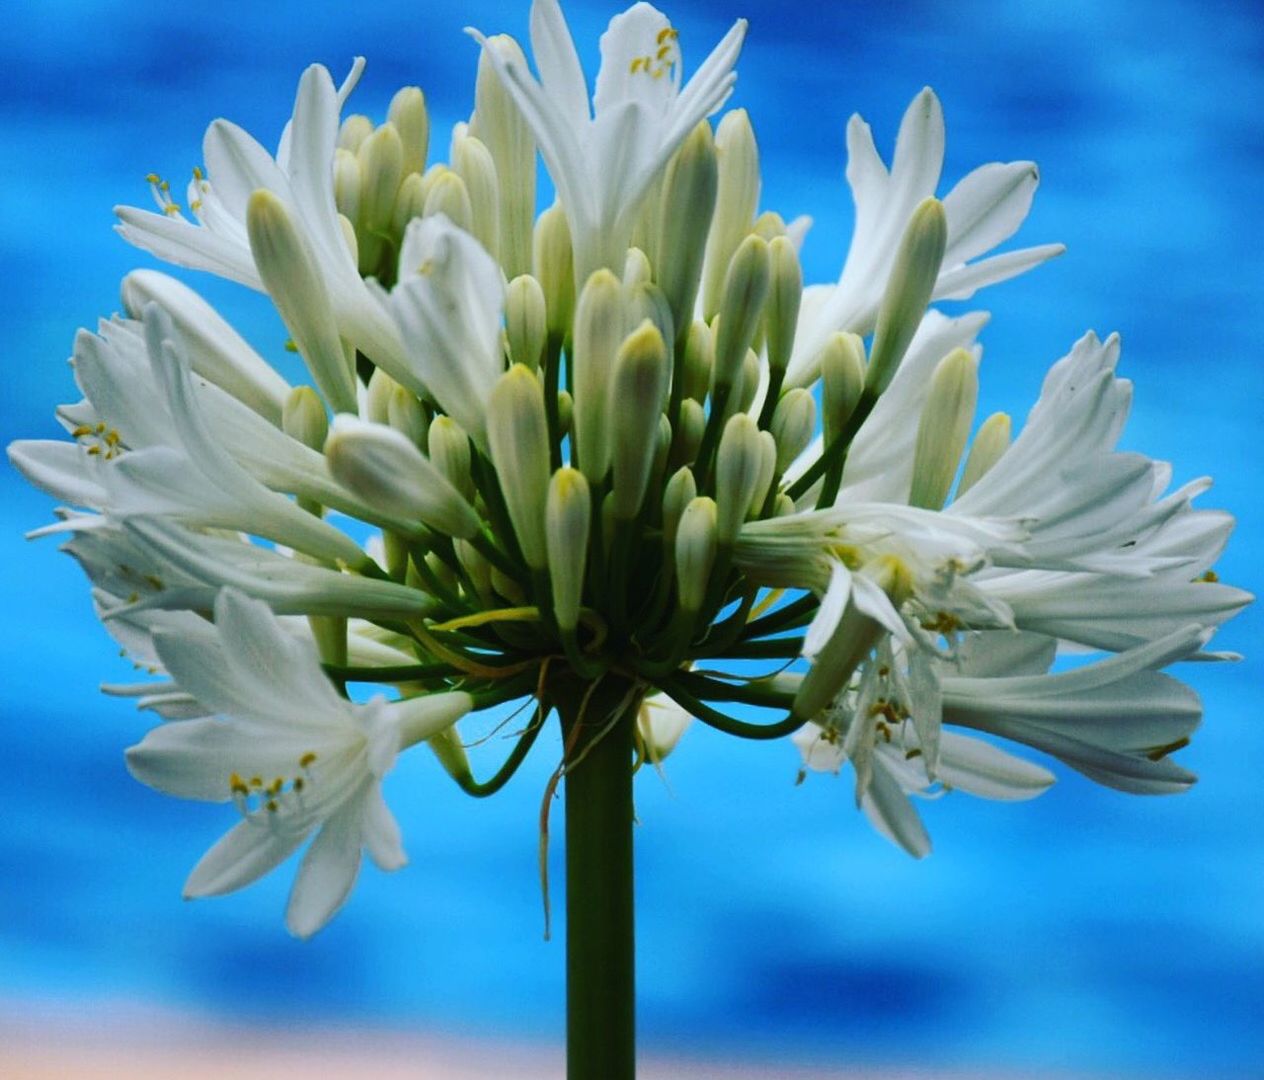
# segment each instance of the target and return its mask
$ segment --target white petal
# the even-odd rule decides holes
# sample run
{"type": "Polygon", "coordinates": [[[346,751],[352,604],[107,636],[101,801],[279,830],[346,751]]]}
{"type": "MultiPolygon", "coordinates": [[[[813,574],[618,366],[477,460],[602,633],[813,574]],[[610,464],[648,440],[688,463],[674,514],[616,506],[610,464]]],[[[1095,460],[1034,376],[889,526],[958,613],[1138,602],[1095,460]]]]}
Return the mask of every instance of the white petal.
{"type": "Polygon", "coordinates": [[[227,833],[205,854],[192,871],[184,886],[184,896],[190,899],[224,894],[246,886],[276,867],[293,853],[305,838],[305,834],[276,831],[255,823],[243,821],[227,833]]]}
{"type": "Polygon", "coordinates": [[[363,793],[353,798],[327,821],[305,854],[291,892],[286,912],[286,926],[291,933],[300,938],[310,937],[325,925],[345,902],[354,886],[361,862],[363,793]]]}
{"type": "Polygon", "coordinates": [[[876,761],[866,792],[862,798],[861,806],[869,820],[880,833],[919,860],[931,852],[931,840],[914,806],[887,771],[880,757],[876,761]]]}
{"type": "Polygon", "coordinates": [[[1031,799],[1041,794],[1057,779],[1052,773],[1042,767],[1007,753],[981,740],[944,731],[941,735],[938,777],[949,786],[983,798],[1008,801],[1031,799]]]}

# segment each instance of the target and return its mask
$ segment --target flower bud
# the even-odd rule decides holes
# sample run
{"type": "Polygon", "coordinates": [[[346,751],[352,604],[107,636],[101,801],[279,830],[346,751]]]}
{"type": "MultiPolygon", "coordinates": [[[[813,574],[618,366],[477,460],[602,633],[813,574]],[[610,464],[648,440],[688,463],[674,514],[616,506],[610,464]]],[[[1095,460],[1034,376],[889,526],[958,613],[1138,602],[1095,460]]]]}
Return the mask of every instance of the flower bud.
{"type": "Polygon", "coordinates": [[[365,417],[374,424],[390,425],[390,402],[393,392],[399,385],[383,369],[375,368],[369,380],[365,397],[365,417]]]}
{"type": "Polygon", "coordinates": [[[740,378],[734,385],[734,391],[725,413],[730,415],[736,412],[750,412],[759,390],[761,379],[761,367],[759,358],[753,349],[748,349],[742,365],[740,378]]]}
{"type": "Polygon", "coordinates": [[[558,390],[558,424],[560,433],[567,434],[571,432],[573,416],[573,398],[567,390],[558,390]]]}
{"type": "Polygon", "coordinates": [[[774,371],[785,372],[793,349],[803,287],[803,278],[798,254],[792,242],[784,236],[778,236],[769,243],[771,274],[771,285],[765,309],[765,331],[766,351],[770,368],[774,371]]]}
{"type": "Polygon", "coordinates": [[[899,366],[930,301],[943,259],[946,245],[947,225],[943,204],[932,197],[921,202],[911,216],[898,249],[878,312],[865,385],[865,391],[876,397],[886,389],[899,366]]]}
{"type": "Polygon", "coordinates": [[[546,532],[549,574],[551,579],[554,615],[562,631],[572,631],[577,624],[583,590],[592,507],[588,484],[581,472],[569,467],[563,467],[553,474],[548,486],[546,517],[546,532]]]}
{"type": "Polygon", "coordinates": [[[429,420],[421,403],[413,392],[402,386],[396,386],[388,402],[388,422],[391,427],[403,434],[419,447],[427,445],[429,420]]]}
{"type": "MultiPolygon", "coordinates": [[[[883,626],[857,607],[854,597],[858,582],[853,581],[847,602],[829,636],[812,654],[812,666],[801,682],[792,707],[792,713],[806,721],[818,716],[847,684],[856,668],[885,631],[883,626]]],[[[885,555],[874,558],[856,573],[886,593],[894,607],[898,608],[913,590],[909,570],[895,556],[885,555]]],[[[805,640],[805,651],[813,636],[814,625],[805,640]]]]}
{"type": "Polygon", "coordinates": [[[575,304],[574,267],[570,232],[565,212],[559,203],[555,203],[541,215],[535,226],[533,249],[533,272],[545,292],[549,334],[562,341],[569,331],[575,304]]]}
{"type": "Polygon", "coordinates": [[[395,204],[403,174],[403,147],[399,134],[394,125],[388,122],[380,126],[361,143],[357,151],[357,158],[361,172],[360,205],[357,234],[360,244],[360,268],[362,273],[374,272],[381,257],[382,237],[393,220],[395,204]]]}
{"type": "Polygon", "coordinates": [[[714,382],[717,387],[732,386],[758,327],[770,286],[770,265],[768,244],[757,236],[748,236],[734,254],[725,279],[715,340],[714,382]]]}
{"type": "Polygon", "coordinates": [[[630,287],[624,286],[624,324],[629,332],[640,326],[642,322],[648,319],[655,325],[666,343],[671,344],[675,339],[674,325],[670,309],[662,291],[654,282],[642,281],[630,287]]]}
{"type": "Polygon", "coordinates": [[[636,247],[632,247],[627,250],[622,277],[622,283],[626,289],[630,290],[637,285],[650,282],[653,276],[653,270],[649,259],[643,250],[636,247]]]}
{"type": "Polygon", "coordinates": [[[778,402],[771,419],[770,428],[777,450],[775,465],[777,474],[782,474],[789,466],[809,445],[815,431],[817,408],[811,392],[803,388],[793,388],[785,393],[778,402]]]}
{"type": "Polygon", "coordinates": [[[997,412],[987,418],[977,432],[959,482],[957,492],[958,498],[971,488],[995,465],[1008,448],[1011,436],[1011,418],[1007,413],[997,412]]]}
{"type": "Polygon", "coordinates": [[[289,387],[283,378],[195,291],[173,277],[153,270],[143,269],[131,272],[122,280],[121,293],[123,306],[130,317],[139,321],[147,304],[155,301],[166,312],[186,349],[194,372],[214,383],[272,422],[279,423],[289,387]]]}
{"type": "Polygon", "coordinates": [[[403,175],[424,173],[429,142],[430,126],[424,93],[416,86],[400,88],[391,100],[388,110],[388,119],[399,135],[402,152],[402,171],[403,175]]]}
{"type": "Polygon", "coordinates": [[[453,170],[445,170],[435,178],[428,188],[425,204],[424,217],[441,214],[447,217],[453,225],[473,235],[473,209],[469,192],[463,179],[453,170]]]}
{"type": "Polygon", "coordinates": [[[506,294],[505,309],[505,329],[511,361],[523,364],[534,371],[539,368],[547,336],[546,306],[543,292],[537,280],[529,274],[523,274],[510,281],[506,294]]]}
{"type": "Polygon", "coordinates": [[[658,765],[673,751],[686,730],[693,721],[692,715],[663,695],[653,695],[643,702],[638,713],[637,729],[644,747],[645,757],[651,764],[658,765]]]}
{"type": "Polygon", "coordinates": [[[660,414],[659,418],[656,444],[651,471],[651,478],[661,478],[667,465],[672,444],[672,426],[666,414],[660,414]]]}
{"type": "Polygon", "coordinates": [[[747,520],[759,517],[765,503],[776,473],[777,449],[775,440],[769,431],[760,431],[759,438],[761,455],[759,476],[746,515],[747,520]]]}
{"type": "Polygon", "coordinates": [[[750,231],[759,198],[760,183],[758,150],[748,114],[743,108],[729,112],[723,117],[716,132],[715,143],[718,171],[715,209],[706,246],[703,292],[703,313],[709,322],[720,309],[727,271],[734,253],[750,231]]]}
{"type": "Polygon", "coordinates": [[[500,229],[499,224],[499,181],[491,154],[480,140],[469,134],[454,140],[452,159],[453,168],[463,181],[467,190],[471,207],[472,233],[491,255],[498,255],[500,229]]]}
{"type": "Polygon", "coordinates": [[[282,428],[285,433],[308,448],[320,451],[324,447],[329,427],[325,406],[317,393],[309,386],[300,386],[292,388],[283,407],[282,428]]]}
{"type": "Polygon", "coordinates": [[[696,481],[692,469],[687,466],[681,466],[665,484],[663,499],[663,537],[665,547],[670,551],[674,550],[679,523],[686,507],[697,495],[696,481]]]}
{"type": "Polygon", "coordinates": [[[772,517],[783,517],[793,515],[798,511],[792,498],[786,492],[780,492],[776,497],[773,507],[772,517]]]}
{"type": "Polygon", "coordinates": [[[934,510],[941,509],[951,487],[973,422],[978,392],[977,359],[965,350],[958,347],[942,359],[933,372],[926,402],[921,414],[915,447],[909,505],[934,510]]]}
{"type": "Polygon", "coordinates": [[[500,377],[490,393],[487,406],[487,434],[491,458],[497,472],[502,493],[526,563],[531,570],[543,570],[547,563],[545,536],[545,507],[550,474],[550,454],[543,392],[536,375],[523,365],[515,365],[500,377]]]}
{"type": "Polygon", "coordinates": [[[480,603],[485,606],[494,606],[492,599],[492,566],[484,556],[466,540],[457,539],[454,543],[455,554],[471,581],[480,603]]]}
{"type": "Polygon", "coordinates": [[[491,572],[491,580],[494,591],[512,606],[525,606],[527,599],[525,592],[519,583],[496,567],[492,565],[491,572]]]}
{"type": "Polygon", "coordinates": [[[415,173],[409,173],[404,177],[397,195],[392,221],[392,229],[395,234],[400,235],[404,233],[409,222],[424,215],[426,198],[428,187],[423,176],[415,173]]]}
{"type": "Polygon", "coordinates": [[[334,176],[334,192],[335,204],[338,212],[353,223],[360,219],[361,173],[357,156],[349,150],[339,149],[335,153],[334,176]]]}
{"type": "Polygon", "coordinates": [[[609,467],[611,434],[607,422],[612,368],[623,337],[623,312],[620,283],[609,270],[601,269],[592,274],[582,290],[575,313],[572,354],[574,407],[573,426],[574,451],[578,466],[592,485],[600,485],[609,467]]]}
{"type": "Polygon", "coordinates": [[[677,529],[675,552],[678,603],[681,610],[694,615],[700,610],[705,599],[716,552],[717,509],[714,500],[700,495],[689,502],[681,516],[677,529]]]}
{"type": "Polygon", "coordinates": [[[468,436],[453,419],[446,416],[437,416],[430,425],[427,444],[430,460],[443,475],[467,500],[472,501],[474,496],[474,487],[471,470],[471,456],[468,436]]]}
{"type": "Polygon", "coordinates": [[[367,503],[395,517],[412,517],[447,535],[467,539],[479,531],[480,522],[472,507],[405,435],[387,426],[363,421],[349,414],[340,414],[335,417],[325,448],[326,460],[335,479],[367,503]]]}
{"type": "Polygon", "coordinates": [[[823,409],[822,424],[825,441],[827,445],[837,437],[853,413],[865,384],[865,366],[863,342],[856,334],[838,332],[831,335],[819,354],[818,362],[823,384],[823,409]]]}
{"type": "Polygon", "coordinates": [[[344,353],[326,287],[309,244],[298,228],[285,204],[269,190],[259,188],[250,196],[247,207],[247,230],[252,254],[261,279],[322,394],[335,411],[356,411],[357,401],[352,370],[344,353]]]}
{"type": "Polygon", "coordinates": [[[337,148],[347,150],[354,154],[365,139],[373,132],[374,126],[369,117],[359,114],[353,114],[344,118],[340,126],[337,143],[337,148]]]}
{"type": "Polygon", "coordinates": [[[499,179],[500,260],[507,276],[514,277],[532,270],[532,232],[535,214],[536,182],[535,143],[529,127],[501,81],[487,53],[491,49],[523,71],[528,64],[520,47],[510,36],[498,35],[488,39],[480,54],[475,93],[475,108],[470,123],[470,133],[481,140],[491,154],[499,179]]]}
{"type": "Polygon", "coordinates": [[[774,239],[785,237],[787,233],[786,223],[780,214],[770,210],[762,213],[756,218],[751,228],[751,232],[771,244],[774,239]]]}
{"type": "Polygon", "coordinates": [[[705,408],[694,398],[685,398],[681,403],[680,410],[671,459],[674,464],[689,464],[695,460],[704,434],[706,423],[705,408]]]}
{"type": "Polygon", "coordinates": [[[702,275],[703,260],[717,197],[718,173],[716,149],[709,122],[704,120],[699,122],[677,151],[667,169],[661,193],[659,229],[656,250],[657,281],[667,299],[675,326],[682,327],[692,318],[702,275]]]}
{"type": "Polygon", "coordinates": [[[614,512],[616,518],[625,522],[635,518],[643,501],[658,444],[659,418],[667,390],[669,376],[666,346],[657,328],[647,320],[623,342],[616,359],[609,388],[609,410],[614,428],[612,449],[614,512]]]}
{"type": "Polygon", "coordinates": [[[711,383],[714,358],[713,343],[713,336],[710,328],[700,320],[695,320],[691,325],[687,336],[683,368],[683,394],[686,399],[692,399],[700,404],[704,403],[711,383]]]}
{"type": "Polygon", "coordinates": [[[734,543],[759,484],[762,462],[762,453],[759,428],[755,420],[745,413],[739,413],[728,420],[722,433],[716,458],[715,481],[717,515],[716,536],[719,545],[727,547],[734,543]]]}

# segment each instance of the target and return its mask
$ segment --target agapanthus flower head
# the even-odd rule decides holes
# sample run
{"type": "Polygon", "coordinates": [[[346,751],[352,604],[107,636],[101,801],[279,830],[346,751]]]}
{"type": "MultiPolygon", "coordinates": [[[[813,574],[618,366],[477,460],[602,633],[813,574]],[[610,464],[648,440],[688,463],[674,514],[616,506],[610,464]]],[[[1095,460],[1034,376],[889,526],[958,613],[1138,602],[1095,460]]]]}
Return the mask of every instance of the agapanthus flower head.
{"type": "Polygon", "coordinates": [[[1161,669],[1179,660],[1227,657],[1206,647],[1212,632],[1250,598],[1214,577],[1233,519],[1192,506],[1205,480],[1169,492],[1169,466],[1117,448],[1132,391],[1115,373],[1119,340],[1088,335],[1053,366],[1026,423],[977,414],[984,312],[947,317],[930,306],[1023,272],[1062,250],[1052,244],[990,254],[1020,229],[1038,184],[1032,163],[981,164],[938,198],[945,135],[939,99],[924,89],[905,113],[889,169],[859,117],[848,125],[848,174],[858,221],[837,283],[806,284],[799,255],[808,223],[762,207],[757,136],[744,110],[725,112],[747,26],[740,19],[690,75],[680,34],[659,10],[640,2],[610,21],[592,96],[557,0],[534,0],[529,53],[511,38],[480,35],[474,109],[437,159],[423,91],[403,87],[382,122],[345,112],[363,61],[338,88],[321,65],[304,72],[276,154],[228,120],[210,125],[185,207],[156,179],[157,213],[119,208],[123,238],[168,261],[230,278],[270,296],[311,379],[294,387],[188,285],[150,269],[124,279],[124,312],[77,336],[72,364],[82,399],[57,410],[68,439],[12,443],[15,467],[64,505],[51,525],[90,579],[96,610],[116,639],[157,681],[109,688],[168,718],[127,755],[137,778],[172,795],[233,803],[241,819],[193,870],[188,895],[221,893],[256,880],[310,839],[286,917],[295,934],[313,933],[346,899],[365,849],[386,870],[403,864],[400,833],[381,795],[396,755],[424,741],[462,788],[484,795],[511,776],[551,711],[569,702],[599,740],[621,711],[634,718],[641,758],[659,766],[696,719],[737,737],[795,739],[806,771],[854,770],[856,801],[883,834],[920,857],[931,843],[910,799],[960,790],[998,800],[1029,799],[1052,785],[1054,773],[993,743],[1020,742],[1114,788],[1147,794],[1184,790],[1194,777],[1171,760],[1200,720],[1197,696],[1161,669]],[[496,778],[476,781],[463,749],[476,712],[535,698],[537,706],[496,778]],[[536,215],[537,151],[559,200],[536,215]],[[1078,667],[1056,663],[1061,650],[1097,653],[1078,667]],[[382,688],[362,702],[348,684],[382,688]]]}

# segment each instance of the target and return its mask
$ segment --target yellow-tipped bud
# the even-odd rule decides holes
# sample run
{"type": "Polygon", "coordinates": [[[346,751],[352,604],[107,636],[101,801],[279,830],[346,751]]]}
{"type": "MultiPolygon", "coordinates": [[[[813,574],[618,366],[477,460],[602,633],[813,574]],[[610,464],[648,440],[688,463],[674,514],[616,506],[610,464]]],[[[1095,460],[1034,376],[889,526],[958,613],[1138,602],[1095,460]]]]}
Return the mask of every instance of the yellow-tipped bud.
{"type": "Polygon", "coordinates": [[[427,446],[429,421],[424,408],[415,393],[402,386],[396,384],[387,403],[387,421],[391,427],[405,435],[420,448],[427,446]]]}
{"type": "Polygon", "coordinates": [[[547,563],[544,529],[545,507],[550,474],[550,454],[543,391],[535,374],[523,365],[516,364],[498,379],[489,396],[487,407],[487,434],[491,458],[498,474],[501,490],[524,558],[531,570],[543,570],[547,563]]]}
{"type": "Polygon", "coordinates": [[[549,575],[551,580],[554,615],[562,631],[572,631],[577,625],[583,590],[592,507],[588,483],[578,470],[564,466],[553,474],[547,489],[546,531],[549,575]]]}
{"type": "Polygon", "coordinates": [[[752,226],[751,231],[771,244],[775,239],[785,237],[787,233],[786,223],[780,214],[770,210],[762,213],[757,217],[752,226]]]}
{"type": "Polygon", "coordinates": [[[938,199],[927,198],[915,209],[904,232],[878,312],[865,385],[866,393],[876,396],[884,391],[895,374],[930,302],[946,248],[947,223],[943,205],[938,199]]]}
{"type": "Polygon", "coordinates": [[[629,290],[638,284],[650,282],[653,276],[653,270],[649,259],[644,251],[636,247],[632,247],[627,250],[622,278],[623,285],[629,290]]]}
{"type": "Polygon", "coordinates": [[[319,451],[323,449],[328,432],[329,426],[325,405],[314,390],[307,386],[298,386],[291,390],[283,406],[282,427],[286,434],[311,449],[319,451]]]}
{"type": "Polygon", "coordinates": [[[357,158],[361,173],[361,202],[359,219],[362,253],[367,246],[364,242],[364,234],[371,235],[385,231],[392,221],[396,198],[403,175],[404,150],[400,136],[394,124],[388,122],[379,127],[361,143],[357,151],[357,158]]]}
{"type": "Polygon", "coordinates": [[[571,236],[565,213],[560,204],[556,203],[541,215],[535,226],[533,245],[533,274],[540,283],[545,294],[549,333],[559,340],[564,339],[570,327],[575,305],[575,292],[574,269],[571,236]]]}
{"type": "Polygon", "coordinates": [[[349,150],[339,149],[335,152],[334,177],[334,194],[336,207],[339,213],[353,223],[359,220],[360,211],[361,177],[360,166],[356,155],[349,150]]]}
{"type": "Polygon", "coordinates": [[[799,258],[793,243],[782,234],[770,242],[771,285],[765,309],[765,337],[768,362],[772,370],[784,372],[788,364],[793,348],[803,288],[803,277],[799,258]]]}
{"type": "Polygon", "coordinates": [[[658,444],[659,418],[667,389],[669,376],[667,350],[661,334],[651,321],[647,320],[623,342],[616,359],[609,388],[609,410],[614,430],[612,448],[614,511],[616,518],[625,521],[635,518],[643,501],[658,444]]]}
{"type": "Polygon", "coordinates": [[[852,414],[864,388],[866,375],[863,342],[856,334],[838,332],[831,335],[819,355],[818,363],[823,383],[823,430],[826,443],[830,443],[840,432],[852,414]]]}
{"type": "Polygon", "coordinates": [[[772,517],[783,517],[793,515],[798,511],[792,498],[784,492],[780,492],[776,497],[773,507],[772,517]]]}
{"type": "Polygon", "coordinates": [[[340,126],[337,143],[337,148],[348,150],[354,154],[365,139],[373,132],[374,126],[369,117],[359,114],[353,114],[344,118],[340,126]]]}
{"type": "Polygon", "coordinates": [[[484,144],[474,136],[467,135],[454,139],[451,165],[464,182],[470,201],[473,234],[490,254],[498,256],[500,234],[499,217],[500,210],[499,181],[493,158],[484,144]]]}
{"type": "Polygon", "coordinates": [[[368,382],[365,404],[365,415],[368,420],[378,424],[389,425],[390,421],[389,407],[392,394],[399,385],[383,369],[375,368],[368,382]]]}
{"type": "Polygon", "coordinates": [[[921,414],[915,447],[909,503],[913,506],[936,510],[942,507],[951,487],[973,422],[978,390],[977,360],[966,350],[958,348],[942,359],[933,372],[926,402],[921,414]]]}
{"type": "Polygon", "coordinates": [[[324,397],[335,411],[356,411],[357,403],[353,374],[342,347],[327,290],[312,250],[283,202],[269,190],[259,189],[250,196],[247,207],[247,233],[256,268],[284,323],[324,397]]]}
{"type": "Polygon", "coordinates": [[[692,317],[701,279],[706,242],[715,208],[718,184],[718,171],[716,149],[709,122],[704,120],[698,123],[674,156],[666,172],[661,194],[657,255],[657,281],[668,301],[675,326],[681,326],[692,317]]]}
{"type": "Polygon", "coordinates": [[[681,466],[665,484],[663,500],[663,538],[665,547],[669,552],[674,550],[679,523],[686,507],[697,495],[696,481],[692,469],[687,466],[681,466]]]}
{"type": "Polygon", "coordinates": [[[734,392],[725,413],[744,412],[750,411],[759,389],[761,368],[759,358],[753,349],[748,349],[741,368],[741,376],[734,386],[734,392]]]}
{"type": "Polygon", "coordinates": [[[978,482],[999,460],[1008,448],[1011,437],[1011,418],[1007,413],[997,412],[987,418],[977,432],[960,479],[957,491],[958,498],[978,482]]]}
{"type": "Polygon", "coordinates": [[[400,138],[402,150],[402,170],[404,175],[424,172],[429,143],[430,125],[424,94],[416,85],[400,89],[394,96],[388,108],[388,118],[397,131],[400,138]]]}
{"type": "Polygon", "coordinates": [[[469,192],[463,179],[453,170],[445,170],[434,178],[428,187],[425,204],[424,215],[444,214],[455,226],[473,234],[473,208],[469,192]]]}
{"type": "Polygon", "coordinates": [[[538,281],[530,274],[523,274],[510,281],[507,291],[505,306],[505,326],[511,360],[534,370],[539,367],[547,336],[547,317],[544,293],[538,281]]]}
{"type": "Polygon", "coordinates": [[[404,178],[400,185],[392,220],[393,231],[398,235],[403,234],[409,221],[424,216],[427,187],[424,176],[414,173],[408,173],[404,178]]]}
{"type": "Polygon", "coordinates": [[[673,464],[688,464],[695,460],[705,431],[706,419],[705,408],[694,398],[685,398],[681,403],[679,418],[671,458],[673,464]]]}
{"type": "Polygon", "coordinates": [[[573,428],[574,450],[578,466],[592,485],[600,485],[609,467],[611,436],[607,419],[612,368],[623,337],[623,315],[621,285],[609,270],[601,269],[592,274],[582,290],[575,313],[572,355],[574,407],[573,428]]]}
{"type": "Polygon", "coordinates": [[[770,287],[770,264],[768,243],[753,234],[742,241],[731,261],[725,278],[715,343],[714,382],[717,387],[731,387],[758,328],[770,287]]]}
{"type": "Polygon", "coordinates": [[[776,473],[777,447],[775,440],[769,431],[760,431],[759,438],[761,455],[759,476],[746,515],[748,520],[759,516],[763,508],[776,473]]]}
{"type": "Polygon", "coordinates": [[[811,392],[803,388],[793,388],[782,395],[772,415],[770,430],[776,444],[776,473],[781,474],[807,448],[815,431],[817,411],[816,404],[811,392]]]}
{"type": "Polygon", "coordinates": [[[446,416],[439,416],[434,419],[429,428],[427,444],[430,460],[449,482],[469,500],[473,501],[474,491],[471,469],[471,455],[468,435],[457,422],[446,416]]]}
{"type": "Polygon", "coordinates": [[[685,613],[695,614],[700,610],[705,599],[716,552],[717,509],[715,501],[700,495],[689,502],[681,516],[677,529],[675,552],[678,604],[685,613]]]}
{"type": "Polygon", "coordinates": [[[338,481],[367,503],[395,517],[412,517],[450,536],[468,539],[479,531],[480,522],[472,507],[405,435],[387,426],[362,421],[349,414],[339,414],[335,418],[325,446],[325,456],[331,472],[338,481]]]}
{"type": "Polygon", "coordinates": [[[708,321],[720,310],[726,274],[733,255],[750,231],[759,198],[760,182],[758,150],[749,117],[743,108],[726,113],[719,124],[715,138],[718,171],[716,203],[706,247],[703,293],[703,312],[708,321]]]}
{"type": "Polygon", "coordinates": [[[560,433],[567,434],[571,433],[573,418],[573,398],[567,390],[558,390],[558,422],[560,433]]]}
{"type": "Polygon", "coordinates": [[[535,212],[536,182],[535,144],[529,126],[504,86],[487,54],[491,49],[522,70],[526,70],[527,62],[521,48],[509,36],[497,35],[488,40],[479,60],[475,94],[475,108],[470,123],[470,133],[482,141],[492,155],[500,182],[500,262],[510,278],[532,271],[532,234],[535,212]]]}
{"type": "Polygon", "coordinates": [[[762,452],[759,428],[755,420],[744,412],[730,418],[725,425],[717,452],[715,478],[717,517],[716,535],[718,544],[727,547],[734,543],[759,485],[762,468],[762,452]]]}
{"type": "Polygon", "coordinates": [[[695,320],[691,325],[687,336],[683,368],[683,392],[685,398],[694,400],[700,404],[705,402],[711,382],[714,357],[713,336],[708,325],[700,320],[695,320]]]}

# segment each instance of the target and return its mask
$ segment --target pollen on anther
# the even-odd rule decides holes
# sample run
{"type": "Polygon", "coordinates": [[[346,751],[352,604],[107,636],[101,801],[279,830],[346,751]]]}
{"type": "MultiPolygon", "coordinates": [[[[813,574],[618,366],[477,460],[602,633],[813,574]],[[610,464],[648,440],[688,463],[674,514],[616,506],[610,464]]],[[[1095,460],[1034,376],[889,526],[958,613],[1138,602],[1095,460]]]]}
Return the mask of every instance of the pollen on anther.
{"type": "Polygon", "coordinates": [[[301,768],[306,769],[310,767],[317,759],[317,753],[309,751],[303,754],[298,761],[301,768]]]}

